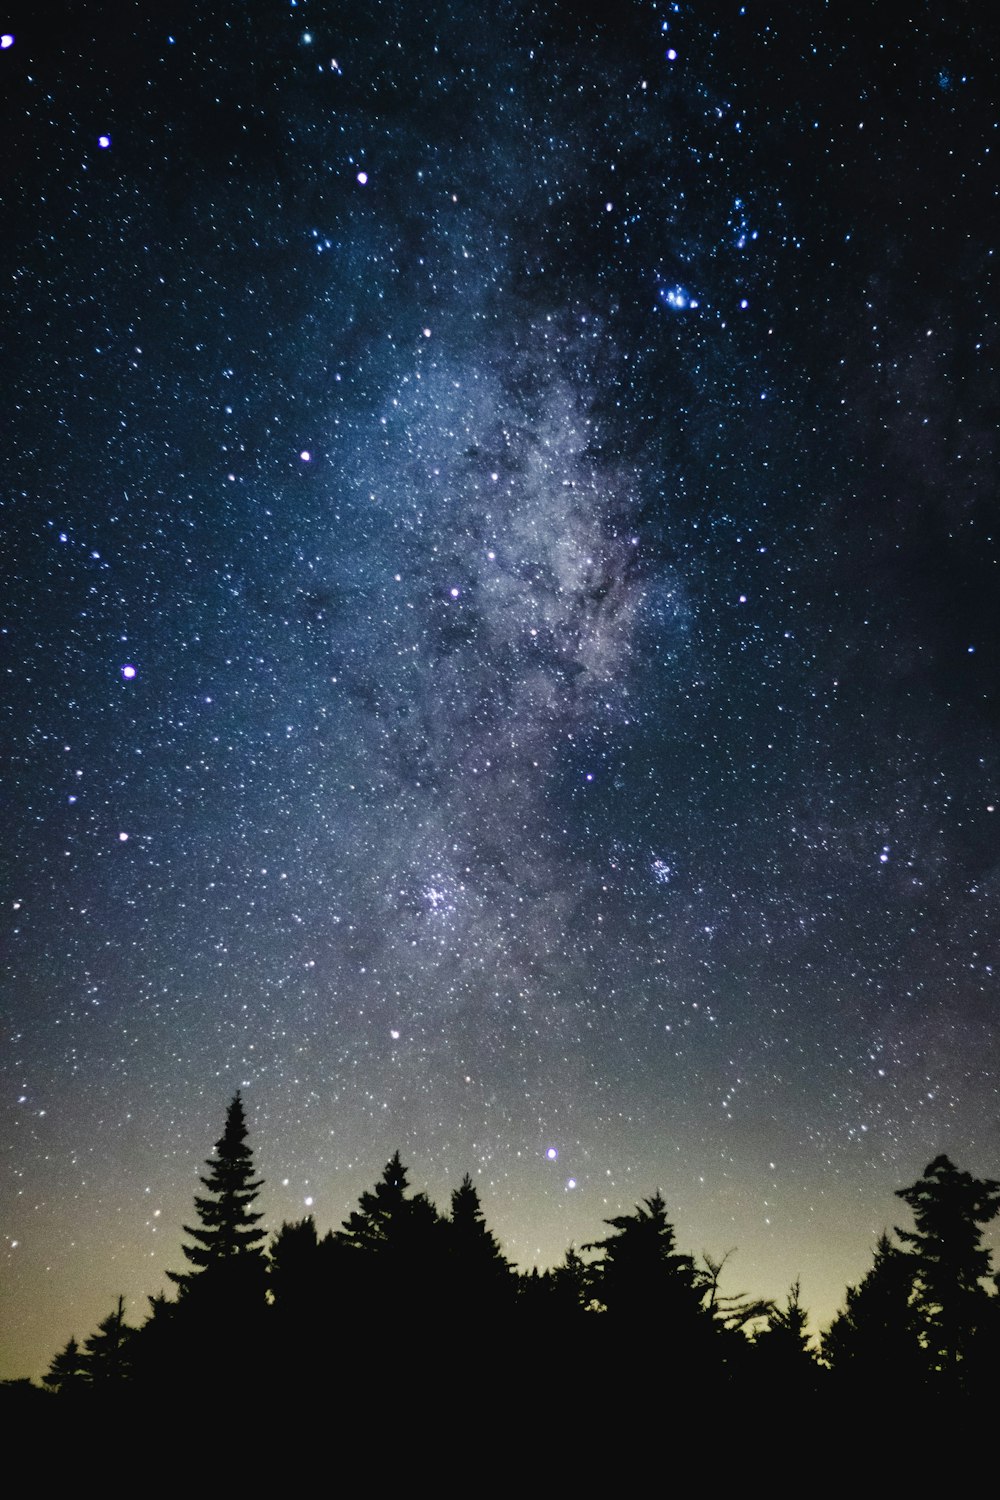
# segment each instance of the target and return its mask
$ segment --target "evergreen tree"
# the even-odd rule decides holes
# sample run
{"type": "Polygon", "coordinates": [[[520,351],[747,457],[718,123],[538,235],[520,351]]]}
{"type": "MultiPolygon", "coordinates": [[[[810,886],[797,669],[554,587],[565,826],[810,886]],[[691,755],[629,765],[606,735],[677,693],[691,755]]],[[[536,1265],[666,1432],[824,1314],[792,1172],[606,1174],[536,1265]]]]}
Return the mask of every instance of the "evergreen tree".
{"type": "Polygon", "coordinates": [[[440,1266],[443,1305],[452,1318],[465,1322],[472,1316],[480,1320],[495,1320],[501,1312],[513,1306],[516,1294],[515,1278],[495,1236],[487,1226],[476,1187],[467,1173],[460,1186],[452,1191],[450,1217],[442,1223],[444,1260],[440,1266]]]}
{"type": "Polygon", "coordinates": [[[383,1169],[382,1177],[373,1190],[364,1192],[359,1201],[359,1207],[351,1213],[336,1236],[339,1243],[359,1254],[375,1260],[404,1261],[416,1251],[423,1249],[440,1224],[438,1212],[424,1193],[407,1197],[408,1180],[406,1170],[397,1151],[383,1169]]]}
{"type": "Polygon", "coordinates": [[[593,1269],[572,1245],[567,1251],[562,1263],[541,1274],[536,1266],[530,1273],[513,1274],[520,1324],[529,1334],[533,1333],[540,1341],[558,1339],[564,1347],[568,1338],[581,1346],[587,1337],[593,1335],[596,1320],[588,1316],[595,1302],[593,1269]]]}
{"type": "Polygon", "coordinates": [[[767,1327],[756,1335],[753,1343],[763,1354],[767,1363],[778,1378],[793,1378],[798,1374],[814,1368],[815,1360],[808,1333],[808,1313],[802,1305],[800,1281],[796,1280],[790,1288],[784,1307],[773,1307],[769,1315],[767,1327]]]}
{"type": "Polygon", "coordinates": [[[668,1324],[675,1335],[684,1338],[711,1328],[711,1321],[703,1309],[694,1259],[676,1251],[674,1230],[666,1215],[665,1201],[658,1192],[636,1207],[635,1213],[603,1221],[617,1233],[601,1241],[588,1243],[582,1248],[600,1251],[603,1258],[593,1266],[595,1297],[615,1320],[642,1326],[668,1324]]]}
{"type": "Polygon", "coordinates": [[[876,1243],[872,1267],[858,1285],[847,1289],[844,1307],[821,1338],[823,1358],[838,1376],[849,1378],[852,1384],[881,1385],[890,1382],[898,1389],[918,1382],[925,1361],[918,1337],[918,1316],[912,1304],[914,1277],[913,1257],[898,1249],[884,1233],[876,1243]]]}
{"type": "Polygon", "coordinates": [[[331,1357],[331,1351],[343,1337],[352,1315],[350,1295],[356,1288],[349,1275],[341,1274],[341,1263],[349,1258],[349,1252],[329,1234],[319,1239],[312,1215],[298,1222],[283,1224],[273,1238],[269,1249],[268,1282],[270,1349],[273,1368],[282,1372],[283,1383],[296,1378],[303,1390],[321,1384],[329,1390],[338,1377],[346,1373],[331,1357]]]}
{"type": "Polygon", "coordinates": [[[350,1268],[350,1252],[331,1232],[319,1238],[312,1215],[293,1223],[285,1222],[273,1237],[269,1252],[268,1277],[268,1299],[273,1307],[279,1323],[289,1332],[315,1333],[317,1327],[335,1315],[343,1299],[344,1270],[350,1268]]]}
{"type": "Polygon", "coordinates": [[[547,1273],[550,1287],[554,1313],[568,1319],[575,1319],[589,1309],[594,1297],[594,1274],[591,1267],[582,1257],[573,1245],[567,1249],[562,1263],[547,1273]]]}
{"type": "Polygon", "coordinates": [[[234,1310],[263,1302],[265,1262],[262,1246],[266,1233],[257,1226],[263,1214],[252,1210],[263,1182],[255,1178],[251,1148],[247,1144],[247,1131],[241,1097],[238,1091],[228,1107],[225,1129],[215,1148],[216,1155],[205,1163],[209,1173],[200,1179],[208,1194],[194,1198],[199,1225],[183,1227],[195,1244],[182,1246],[184,1255],[195,1269],[185,1272],[167,1272],[169,1278],[179,1286],[182,1298],[195,1293],[213,1298],[221,1311],[225,1303],[234,1310]]]}
{"type": "Polygon", "coordinates": [[[273,1237],[269,1252],[268,1279],[269,1299],[283,1317],[302,1316],[314,1305],[319,1258],[319,1243],[314,1218],[310,1216],[293,1223],[284,1222],[273,1237]]]}
{"type": "Polygon", "coordinates": [[[71,1337],[62,1350],[53,1357],[47,1372],[42,1378],[45,1385],[58,1392],[68,1394],[77,1392],[89,1385],[90,1376],[85,1355],[75,1337],[71,1337]]]}
{"type": "Polygon", "coordinates": [[[446,1303],[447,1257],[443,1225],[433,1204],[423,1192],[409,1195],[407,1174],[397,1151],[383,1169],[382,1177],[372,1190],[366,1191],[330,1244],[330,1266],[335,1275],[340,1307],[337,1334],[352,1345],[352,1378],[377,1379],[385,1390],[389,1381],[400,1400],[417,1382],[423,1387],[439,1379],[437,1339],[442,1309],[446,1303]]]}
{"type": "Polygon", "coordinates": [[[409,1197],[407,1173],[397,1151],[386,1165],[375,1189],[362,1193],[358,1205],[334,1237],[333,1250],[341,1252],[341,1264],[358,1297],[369,1299],[373,1313],[405,1300],[413,1314],[438,1309],[445,1275],[445,1247],[442,1236],[442,1221],[427,1195],[421,1192],[409,1197]]]}
{"type": "Polygon", "coordinates": [[[125,1323],[123,1298],[119,1296],[115,1310],[99,1324],[98,1330],[84,1342],[86,1372],[90,1382],[96,1388],[119,1387],[131,1374],[132,1348],[136,1330],[125,1323]]]}
{"type": "Polygon", "coordinates": [[[466,1173],[460,1186],[452,1191],[451,1214],[447,1224],[449,1255],[452,1274],[462,1283],[464,1291],[472,1295],[490,1296],[507,1288],[511,1280],[511,1269],[496,1238],[485,1222],[477,1190],[470,1176],[466,1173]]]}
{"type": "Polygon", "coordinates": [[[971,1360],[988,1358],[985,1345],[995,1343],[996,1308],[983,1283],[991,1277],[991,1254],[981,1244],[983,1229],[1000,1211],[1000,1182],[989,1179],[979,1180],[956,1168],[945,1154],[931,1162],[918,1182],[895,1193],[912,1208],[915,1224],[914,1231],[895,1230],[900,1239],[908,1246],[922,1327],[921,1336],[933,1368],[960,1384],[967,1383],[965,1365],[971,1360]]]}
{"type": "Polygon", "coordinates": [[[810,1342],[807,1311],[802,1304],[800,1283],[797,1279],[790,1288],[784,1305],[771,1307],[766,1327],[755,1332],[743,1357],[735,1360],[734,1371],[750,1407],[757,1406],[761,1413],[774,1407],[776,1401],[787,1410],[795,1410],[800,1403],[809,1404],[815,1401],[820,1381],[825,1378],[810,1342]]]}

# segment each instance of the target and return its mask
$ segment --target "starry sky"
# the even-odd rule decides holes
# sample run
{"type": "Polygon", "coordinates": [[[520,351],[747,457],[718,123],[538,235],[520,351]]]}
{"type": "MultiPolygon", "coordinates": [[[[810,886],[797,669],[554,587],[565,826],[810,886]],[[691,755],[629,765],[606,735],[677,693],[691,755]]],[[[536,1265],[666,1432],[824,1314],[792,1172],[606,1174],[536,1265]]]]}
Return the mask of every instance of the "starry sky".
{"type": "Polygon", "coordinates": [[[996,43],[988,6],[616,1],[276,0],[161,7],[87,0],[7,28],[0,51],[4,124],[2,555],[2,1079],[3,1375],[38,1374],[69,1335],[86,1336],[122,1291],[134,1322],[180,1258],[181,1226],[233,1092],[243,1089],[270,1227],[312,1211],[321,1230],[337,1225],[395,1148],[439,1205],[468,1169],[508,1255],[545,1266],[659,1186],[685,1251],[738,1249],[730,1289],[780,1297],[796,1274],[818,1325],[868,1266],[874,1236],[906,1214],[893,1197],[939,1150],[980,1175],[998,1172],[997,558],[996,43]]]}

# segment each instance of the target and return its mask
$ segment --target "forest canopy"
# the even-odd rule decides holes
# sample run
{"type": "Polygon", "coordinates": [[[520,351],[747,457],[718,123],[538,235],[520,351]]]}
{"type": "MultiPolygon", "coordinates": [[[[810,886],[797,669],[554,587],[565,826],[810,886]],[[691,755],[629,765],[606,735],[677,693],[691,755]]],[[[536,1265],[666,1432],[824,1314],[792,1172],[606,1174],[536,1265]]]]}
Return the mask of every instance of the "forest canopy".
{"type": "Polygon", "coordinates": [[[272,1394],[322,1390],[351,1378],[396,1385],[432,1377],[459,1390],[472,1367],[498,1390],[532,1351],[571,1367],[576,1359],[615,1358],[621,1371],[620,1400],[629,1389],[634,1351],[653,1340],[670,1354],[661,1379],[745,1399],[871,1393],[890,1384],[898,1394],[967,1394],[983,1387],[1000,1354],[1000,1292],[983,1232],[1000,1211],[1000,1181],[974,1178],[941,1154],[915,1183],[895,1194],[912,1212],[913,1227],[882,1233],[863,1281],[845,1291],[844,1306],[816,1343],[811,1337],[797,1281],[783,1303],[721,1291],[720,1278],[729,1258],[682,1252],[660,1191],[604,1222],[604,1236],[568,1250],[558,1267],[517,1271],[488,1225],[474,1180],[466,1174],[443,1213],[424,1193],[411,1191],[406,1168],[397,1151],[339,1228],[321,1234],[312,1216],[281,1224],[269,1237],[256,1206],[263,1183],[256,1172],[240,1093],[229,1102],[222,1134],[207,1161],[183,1248],[186,1269],[166,1271],[177,1295],[151,1295],[148,1317],[137,1327],[126,1322],[122,1297],[82,1344],[74,1333],[52,1358],[43,1386],[64,1402],[164,1396],[214,1383],[226,1368],[252,1369],[272,1394]],[[351,1351],[346,1369],[332,1351],[351,1351]]]}

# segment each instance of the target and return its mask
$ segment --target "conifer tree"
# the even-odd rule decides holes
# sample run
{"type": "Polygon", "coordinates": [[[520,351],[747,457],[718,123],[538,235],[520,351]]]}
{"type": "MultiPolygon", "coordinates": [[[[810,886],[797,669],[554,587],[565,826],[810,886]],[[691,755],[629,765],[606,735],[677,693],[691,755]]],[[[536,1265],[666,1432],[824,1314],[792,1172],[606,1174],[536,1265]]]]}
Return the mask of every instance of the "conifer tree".
{"type": "Polygon", "coordinates": [[[265,1262],[262,1246],[266,1233],[257,1226],[263,1215],[252,1210],[263,1181],[255,1178],[251,1147],[247,1143],[247,1130],[241,1097],[238,1091],[228,1107],[225,1129],[215,1148],[216,1155],[205,1163],[209,1172],[200,1179],[207,1195],[194,1197],[199,1226],[184,1226],[185,1232],[195,1243],[181,1248],[193,1271],[166,1273],[179,1286],[182,1298],[195,1293],[209,1295],[219,1303],[248,1306],[263,1301],[265,1262]]]}
{"type": "Polygon", "coordinates": [[[466,1264],[479,1266],[485,1273],[506,1277],[510,1269],[496,1238],[486,1224],[477,1190],[469,1174],[465,1174],[459,1187],[453,1190],[451,1198],[451,1213],[449,1221],[449,1236],[454,1258],[463,1260],[466,1264]]]}
{"type": "Polygon", "coordinates": [[[513,1297],[515,1288],[511,1269],[496,1238],[486,1223],[476,1187],[467,1173],[459,1187],[452,1191],[450,1218],[445,1222],[448,1258],[448,1294],[453,1308],[464,1315],[473,1306],[483,1313],[494,1312],[513,1297]]]}
{"type": "Polygon", "coordinates": [[[583,1259],[575,1247],[569,1246],[561,1263],[541,1274],[536,1266],[530,1273],[521,1273],[517,1279],[518,1297],[526,1307],[529,1318],[546,1323],[573,1324],[581,1320],[595,1298],[594,1286],[595,1276],[594,1268],[583,1259]]]}
{"type": "Polygon", "coordinates": [[[767,1327],[756,1335],[755,1344],[767,1351],[776,1368],[792,1371],[797,1365],[812,1364],[814,1359],[808,1332],[808,1314],[801,1301],[801,1286],[798,1278],[790,1287],[784,1307],[771,1307],[767,1327]]]}
{"type": "Polygon", "coordinates": [[[895,1193],[912,1208],[916,1229],[895,1231],[909,1248],[922,1327],[921,1336],[933,1367],[959,1383],[966,1383],[964,1367],[975,1355],[984,1356],[983,1344],[995,1342],[996,1306],[983,1284],[991,1275],[991,1254],[981,1245],[983,1230],[1000,1212],[1000,1182],[990,1179],[980,1180],[956,1168],[945,1154],[930,1163],[920,1181],[895,1193]]]}
{"type": "Polygon", "coordinates": [[[893,1244],[885,1233],[877,1241],[871,1268],[860,1283],[847,1289],[844,1308],[835,1318],[821,1340],[824,1359],[838,1376],[845,1376],[854,1384],[878,1385],[890,1380],[895,1387],[914,1384],[920,1376],[924,1358],[918,1337],[918,1314],[912,1303],[914,1276],[913,1258],[893,1244]]]}
{"type": "Polygon", "coordinates": [[[132,1347],[136,1330],[125,1323],[123,1298],[119,1296],[115,1310],[99,1324],[97,1331],[85,1340],[84,1347],[85,1366],[90,1383],[96,1387],[113,1387],[122,1384],[130,1376],[132,1347]]]}
{"type": "Polygon", "coordinates": [[[593,1266],[595,1295],[614,1318],[645,1324],[667,1318],[678,1333],[686,1332],[702,1324],[711,1327],[710,1319],[703,1311],[697,1273],[692,1257],[676,1252],[674,1228],[667,1218],[664,1199],[658,1192],[637,1206],[634,1213],[603,1221],[617,1232],[601,1241],[588,1243],[582,1248],[602,1251],[603,1259],[593,1266]]]}
{"type": "Polygon", "coordinates": [[[405,1303],[411,1316],[427,1316],[439,1309],[445,1266],[445,1246],[442,1239],[442,1223],[435,1207],[423,1192],[409,1197],[407,1173],[397,1151],[386,1165],[375,1189],[362,1193],[357,1206],[334,1237],[332,1246],[342,1275],[359,1312],[363,1304],[374,1319],[392,1318],[405,1303]]]}
{"type": "Polygon", "coordinates": [[[310,1215],[300,1221],[283,1223],[272,1239],[269,1251],[268,1281],[269,1285],[269,1299],[282,1314],[298,1313],[306,1310],[313,1303],[319,1258],[319,1243],[314,1218],[310,1215]]]}
{"type": "Polygon", "coordinates": [[[589,1264],[584,1260],[573,1245],[567,1248],[563,1261],[551,1271],[554,1294],[563,1309],[570,1314],[580,1313],[588,1309],[592,1300],[593,1275],[589,1264]]]}
{"type": "Polygon", "coordinates": [[[417,1241],[425,1238],[440,1222],[436,1209],[424,1193],[407,1197],[408,1179],[406,1170],[397,1151],[386,1165],[381,1178],[373,1190],[362,1193],[358,1209],[352,1211],[335,1238],[355,1251],[377,1258],[395,1258],[409,1254],[417,1241]]]}
{"type": "Polygon", "coordinates": [[[752,1298],[745,1293],[722,1293],[720,1283],[722,1274],[735,1251],[731,1249],[719,1258],[706,1252],[702,1253],[702,1263],[697,1272],[704,1307],[719,1328],[727,1333],[745,1334],[757,1320],[771,1317],[775,1312],[774,1302],[766,1299],[752,1298]]]}
{"type": "Polygon", "coordinates": [[[42,1378],[45,1385],[58,1392],[68,1394],[78,1391],[90,1384],[90,1377],[85,1356],[76,1338],[72,1336],[62,1350],[53,1357],[48,1370],[42,1378]]]}
{"type": "Polygon", "coordinates": [[[822,1376],[808,1332],[808,1313],[802,1304],[800,1283],[797,1279],[790,1288],[784,1306],[773,1305],[768,1315],[767,1326],[753,1334],[749,1362],[741,1361],[744,1372],[754,1378],[757,1389],[769,1392],[770,1398],[795,1401],[814,1395],[822,1376]]]}

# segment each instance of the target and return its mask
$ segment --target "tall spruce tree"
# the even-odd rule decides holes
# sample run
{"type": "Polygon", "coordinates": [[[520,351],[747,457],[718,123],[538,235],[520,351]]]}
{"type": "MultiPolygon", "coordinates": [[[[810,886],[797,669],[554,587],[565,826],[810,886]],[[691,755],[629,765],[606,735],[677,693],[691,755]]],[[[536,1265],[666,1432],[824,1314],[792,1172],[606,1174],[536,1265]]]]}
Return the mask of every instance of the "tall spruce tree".
{"type": "Polygon", "coordinates": [[[381,1178],[373,1190],[362,1193],[358,1208],[351,1213],[336,1236],[337,1241],[347,1247],[375,1260],[389,1262],[408,1260],[433,1238],[436,1245],[440,1220],[436,1209],[424,1193],[418,1193],[411,1197],[407,1195],[408,1181],[406,1170],[397,1151],[386,1165],[381,1178]]]}
{"type": "Polygon", "coordinates": [[[754,1334],[753,1343],[758,1370],[776,1389],[789,1388],[804,1392],[815,1377],[817,1368],[808,1330],[808,1313],[802,1304],[800,1283],[798,1279],[790,1286],[784,1307],[772,1306],[766,1327],[754,1334]]]}
{"type": "Polygon", "coordinates": [[[997,1303],[983,1285],[992,1275],[991,1253],[981,1245],[983,1229],[1000,1213],[1000,1180],[980,1180],[956,1168],[945,1154],[931,1162],[918,1182],[895,1193],[912,1208],[916,1229],[895,1231],[909,1248],[921,1326],[921,1337],[932,1367],[958,1384],[968,1384],[972,1369],[989,1360],[997,1343],[997,1303]]]}
{"type": "Polygon", "coordinates": [[[511,1268],[495,1236],[486,1224],[477,1190],[470,1176],[466,1173],[460,1186],[452,1191],[450,1217],[445,1223],[448,1258],[446,1283],[452,1310],[465,1317],[473,1307],[483,1316],[497,1311],[513,1302],[515,1284],[511,1268]]]}
{"type": "Polygon", "coordinates": [[[451,1196],[451,1213],[449,1221],[449,1239],[454,1260],[480,1270],[484,1277],[507,1278],[510,1269],[496,1238],[486,1223],[476,1187],[467,1173],[459,1187],[453,1190],[451,1196]]]}
{"type": "Polygon", "coordinates": [[[703,1309],[699,1280],[692,1257],[676,1252],[675,1232],[666,1214],[666,1205],[659,1191],[636,1207],[635,1212],[603,1221],[617,1232],[602,1241],[585,1244],[584,1249],[602,1251],[602,1259],[593,1266],[595,1296],[613,1318],[645,1326],[666,1320],[675,1334],[685,1338],[694,1330],[711,1328],[711,1320],[703,1309]]]}
{"type": "Polygon", "coordinates": [[[46,1373],[42,1378],[45,1385],[61,1394],[78,1392],[90,1385],[90,1373],[85,1355],[75,1337],[71,1337],[62,1350],[54,1356],[46,1373]]]}
{"type": "Polygon", "coordinates": [[[194,1198],[199,1226],[184,1225],[185,1232],[195,1243],[181,1248],[193,1271],[166,1273],[180,1289],[182,1299],[194,1295],[211,1297],[221,1312],[228,1307],[235,1312],[263,1302],[265,1281],[264,1231],[256,1226],[264,1215],[252,1209],[263,1183],[256,1178],[241,1097],[238,1091],[228,1106],[225,1129],[215,1148],[216,1155],[205,1163],[208,1171],[200,1180],[208,1194],[194,1198]]]}
{"type": "Polygon", "coordinates": [[[96,1332],[86,1339],[84,1345],[86,1368],[91,1385],[98,1388],[111,1388],[121,1386],[131,1375],[132,1354],[136,1330],[125,1322],[123,1297],[119,1296],[116,1307],[100,1324],[96,1332]]]}
{"type": "Polygon", "coordinates": [[[926,1361],[918,1337],[918,1313],[912,1304],[915,1259],[894,1245],[884,1233],[876,1243],[872,1266],[860,1283],[846,1290],[845,1305],[822,1336],[822,1356],[839,1378],[855,1385],[885,1389],[889,1384],[897,1390],[918,1384],[926,1361]]]}
{"type": "Polygon", "coordinates": [[[407,1173],[397,1151],[386,1165],[374,1189],[362,1193],[358,1205],[334,1236],[332,1247],[344,1282],[356,1310],[377,1321],[393,1320],[404,1306],[410,1317],[429,1317],[440,1308],[442,1282],[447,1270],[442,1222],[435,1207],[423,1191],[409,1196],[407,1173]]]}

